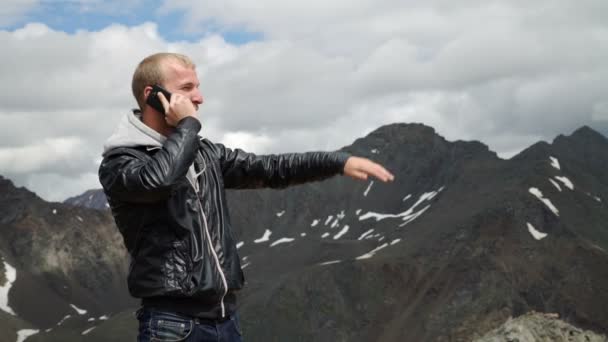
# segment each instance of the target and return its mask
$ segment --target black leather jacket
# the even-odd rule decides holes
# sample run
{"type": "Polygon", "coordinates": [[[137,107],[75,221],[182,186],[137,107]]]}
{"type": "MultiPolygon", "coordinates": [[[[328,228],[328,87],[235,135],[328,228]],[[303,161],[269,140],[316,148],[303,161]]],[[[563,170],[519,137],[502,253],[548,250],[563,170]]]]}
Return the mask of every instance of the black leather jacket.
{"type": "Polygon", "coordinates": [[[340,152],[317,152],[259,156],[239,150],[232,150],[199,137],[200,123],[196,119],[188,117],[180,121],[174,132],[159,146],[117,146],[106,151],[99,169],[99,177],[115,220],[131,257],[127,286],[132,296],[144,299],[144,304],[166,308],[205,318],[221,318],[232,313],[235,305],[234,291],[243,287],[244,280],[226,202],[225,188],[259,188],[263,187],[282,188],[290,185],[328,178],[342,172],[348,154],[340,152]]]}

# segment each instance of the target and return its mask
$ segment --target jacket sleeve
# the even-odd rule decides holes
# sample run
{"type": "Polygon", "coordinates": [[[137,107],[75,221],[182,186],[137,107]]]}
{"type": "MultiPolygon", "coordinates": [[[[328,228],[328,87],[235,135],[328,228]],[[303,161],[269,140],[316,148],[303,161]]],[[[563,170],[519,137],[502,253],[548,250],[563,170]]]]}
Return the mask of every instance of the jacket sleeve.
{"type": "Polygon", "coordinates": [[[134,154],[126,152],[124,148],[118,148],[114,151],[109,151],[103,159],[99,169],[99,179],[107,197],[129,202],[151,202],[166,198],[171,194],[171,188],[173,184],[187,173],[188,169],[194,160],[198,149],[198,133],[201,127],[200,122],[194,118],[188,117],[181,120],[174,131],[167,139],[159,150],[145,162],[134,154]]]}
{"type": "Polygon", "coordinates": [[[280,188],[303,183],[323,180],[343,172],[344,166],[350,154],[343,152],[313,152],[270,155],[257,155],[238,149],[232,150],[221,144],[212,144],[219,158],[225,185],[226,188],[261,188],[265,187],[280,188]]]}

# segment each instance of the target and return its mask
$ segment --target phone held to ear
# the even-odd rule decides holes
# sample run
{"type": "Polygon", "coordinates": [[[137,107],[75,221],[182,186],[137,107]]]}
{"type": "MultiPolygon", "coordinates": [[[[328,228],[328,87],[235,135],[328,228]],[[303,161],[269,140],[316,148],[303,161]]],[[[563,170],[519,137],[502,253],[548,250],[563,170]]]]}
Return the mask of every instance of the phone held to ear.
{"type": "Polygon", "coordinates": [[[170,101],[171,95],[172,94],[165,89],[158,85],[153,85],[152,90],[146,100],[146,103],[156,110],[160,113],[165,114],[165,110],[157,94],[160,92],[162,92],[167,100],[168,101],[170,101]]]}

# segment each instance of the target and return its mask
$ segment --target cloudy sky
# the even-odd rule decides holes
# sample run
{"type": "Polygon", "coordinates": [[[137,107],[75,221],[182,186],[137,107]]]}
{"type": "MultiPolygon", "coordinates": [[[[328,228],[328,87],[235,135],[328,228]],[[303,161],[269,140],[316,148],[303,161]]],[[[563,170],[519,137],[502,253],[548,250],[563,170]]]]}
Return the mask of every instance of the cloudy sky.
{"type": "Polygon", "coordinates": [[[130,82],[134,66],[145,56],[162,50],[188,54],[196,62],[205,103],[198,112],[203,124],[202,134],[213,140],[258,153],[337,149],[385,124],[400,122],[420,122],[432,126],[448,140],[480,140],[506,159],[538,140],[552,141],[558,134],[569,134],[584,124],[608,135],[608,1],[604,0],[329,0],[288,1],[278,0],[120,0],[3,0],[0,9],[0,70],[3,81],[0,86],[0,173],[49,201],[60,201],[91,188],[98,188],[97,171],[103,144],[122,115],[136,105],[130,93],[130,82]]]}

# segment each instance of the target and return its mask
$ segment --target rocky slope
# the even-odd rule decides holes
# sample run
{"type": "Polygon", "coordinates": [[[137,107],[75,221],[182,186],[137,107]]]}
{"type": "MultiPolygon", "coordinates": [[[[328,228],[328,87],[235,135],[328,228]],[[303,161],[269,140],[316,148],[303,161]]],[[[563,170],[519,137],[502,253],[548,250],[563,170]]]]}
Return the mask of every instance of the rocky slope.
{"type": "Polygon", "coordinates": [[[104,210],[108,210],[109,206],[107,202],[106,198],[102,191],[98,189],[93,189],[91,190],[86,190],[83,194],[66,199],[63,203],[68,205],[84,207],[93,209],[104,210]]]}
{"type": "Polygon", "coordinates": [[[603,342],[608,341],[606,336],[583,330],[575,327],[558,319],[558,314],[552,314],[529,313],[514,319],[510,319],[500,327],[482,337],[474,342],[504,342],[508,341],[531,342],[603,342]]]}
{"type": "Polygon", "coordinates": [[[48,203],[23,188],[16,189],[9,180],[0,177],[0,256],[2,260],[0,284],[4,290],[0,298],[2,313],[6,317],[0,321],[1,340],[16,341],[17,331],[26,328],[37,330],[42,334],[44,330],[60,330],[75,322],[78,327],[85,327],[100,317],[107,317],[135,304],[126,292],[125,276],[128,260],[122,244],[122,238],[117,232],[112,218],[108,213],[56,203],[48,203]]]}

